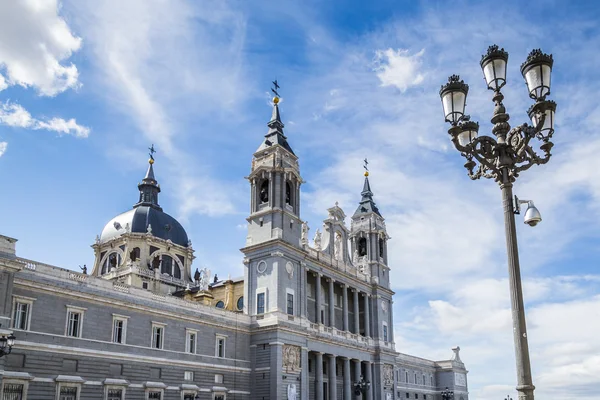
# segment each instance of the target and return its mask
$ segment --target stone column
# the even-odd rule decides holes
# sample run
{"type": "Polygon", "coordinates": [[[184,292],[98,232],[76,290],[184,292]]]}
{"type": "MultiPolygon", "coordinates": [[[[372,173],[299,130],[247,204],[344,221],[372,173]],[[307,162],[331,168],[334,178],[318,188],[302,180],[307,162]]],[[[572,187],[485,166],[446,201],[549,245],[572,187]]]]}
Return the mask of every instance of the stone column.
{"type": "Polygon", "coordinates": [[[373,400],[373,391],[374,383],[372,377],[372,364],[370,361],[366,361],[365,364],[365,381],[370,382],[372,382],[370,386],[367,390],[366,396],[366,400],[373,400]]]}
{"type": "Polygon", "coordinates": [[[316,318],[315,320],[317,324],[322,324],[321,315],[321,274],[317,274],[316,279],[316,318]]]}
{"type": "Polygon", "coordinates": [[[329,392],[329,399],[337,400],[337,386],[336,365],[336,355],[329,355],[329,392]]]}
{"type": "Polygon", "coordinates": [[[283,356],[282,351],[283,343],[279,342],[273,342],[269,343],[270,347],[270,398],[277,398],[279,388],[283,385],[282,375],[283,365],[283,356]]]}
{"type": "Polygon", "coordinates": [[[354,289],[352,289],[353,293],[354,313],[354,333],[358,335],[360,331],[360,326],[359,307],[358,290],[354,289]]]}
{"type": "MultiPolygon", "coordinates": [[[[361,361],[359,360],[353,360],[354,362],[354,382],[356,383],[360,382],[361,378],[361,361]]],[[[362,396],[361,399],[362,400],[362,396]]]]}
{"type": "Polygon", "coordinates": [[[300,379],[301,377],[300,388],[300,400],[309,400],[309,382],[308,359],[308,348],[302,347],[301,352],[301,374],[300,379]]]}
{"type": "Polygon", "coordinates": [[[319,352],[315,352],[315,383],[316,381],[315,396],[316,400],[323,400],[323,353],[319,352]]]}
{"type": "Polygon", "coordinates": [[[353,395],[352,391],[350,367],[350,359],[346,357],[343,361],[344,361],[343,368],[343,378],[344,382],[343,399],[346,400],[352,400],[353,395]]]}
{"type": "Polygon", "coordinates": [[[347,295],[348,287],[346,284],[342,284],[343,298],[343,306],[342,304],[343,312],[343,328],[344,332],[349,330],[348,311],[348,297],[347,295]]]}
{"type": "Polygon", "coordinates": [[[365,293],[364,298],[364,315],[365,333],[365,337],[369,337],[371,336],[370,329],[370,314],[369,301],[369,297],[367,293],[365,293]]]}
{"type": "Polygon", "coordinates": [[[329,279],[329,326],[331,327],[335,327],[335,316],[334,297],[334,281],[333,279],[329,279]]]}
{"type": "Polygon", "coordinates": [[[301,275],[302,273],[301,288],[300,294],[298,297],[300,305],[300,316],[303,317],[308,318],[307,305],[308,298],[307,287],[307,273],[306,264],[302,261],[299,268],[301,275]]]}

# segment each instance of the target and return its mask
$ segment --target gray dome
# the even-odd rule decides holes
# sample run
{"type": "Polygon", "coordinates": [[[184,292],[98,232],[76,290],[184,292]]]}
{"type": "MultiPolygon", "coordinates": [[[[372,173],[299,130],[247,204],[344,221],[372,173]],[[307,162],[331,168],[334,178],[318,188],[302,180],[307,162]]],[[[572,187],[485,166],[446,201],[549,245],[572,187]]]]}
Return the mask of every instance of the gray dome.
{"type": "Polygon", "coordinates": [[[149,225],[151,225],[153,236],[166,240],[170,240],[174,243],[186,247],[188,246],[188,237],[186,232],[182,226],[176,219],[161,211],[149,206],[138,206],[133,209],[119,215],[108,222],[102,231],[100,238],[101,243],[117,237],[126,232],[126,226],[129,225],[130,232],[139,233],[146,233],[149,225]]]}

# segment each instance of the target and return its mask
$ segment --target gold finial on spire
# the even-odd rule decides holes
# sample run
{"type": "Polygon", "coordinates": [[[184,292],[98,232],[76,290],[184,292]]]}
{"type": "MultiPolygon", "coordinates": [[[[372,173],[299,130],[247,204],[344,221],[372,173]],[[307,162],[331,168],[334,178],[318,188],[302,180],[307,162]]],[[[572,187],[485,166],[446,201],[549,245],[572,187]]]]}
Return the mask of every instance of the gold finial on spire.
{"type": "Polygon", "coordinates": [[[150,151],[149,155],[150,157],[148,161],[150,165],[151,163],[151,166],[154,162],[153,154],[157,152],[156,151],[154,148],[153,143],[150,148],[147,149],[150,151]]]}
{"type": "Polygon", "coordinates": [[[275,94],[275,97],[273,98],[273,102],[276,106],[278,104],[280,100],[280,96],[279,95],[278,90],[280,87],[278,84],[277,80],[276,80],[272,82],[274,86],[275,87],[270,90],[275,94]]]}
{"type": "Polygon", "coordinates": [[[365,170],[364,175],[366,177],[370,176],[369,175],[368,164],[368,161],[366,157],[364,160],[364,164],[363,166],[365,170]]]}

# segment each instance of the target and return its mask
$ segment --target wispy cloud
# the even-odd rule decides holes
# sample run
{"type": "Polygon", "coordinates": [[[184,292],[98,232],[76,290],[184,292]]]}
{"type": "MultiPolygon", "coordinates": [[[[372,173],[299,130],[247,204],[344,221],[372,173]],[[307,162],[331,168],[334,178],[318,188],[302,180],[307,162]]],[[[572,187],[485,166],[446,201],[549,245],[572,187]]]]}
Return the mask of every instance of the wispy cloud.
{"type": "Polygon", "coordinates": [[[8,143],[6,142],[0,142],[0,158],[6,152],[8,145],[8,143]]]}
{"type": "MultiPolygon", "coordinates": [[[[31,114],[20,105],[14,103],[6,102],[0,105],[0,124],[12,127],[24,128],[38,130],[46,130],[55,132],[61,135],[71,135],[80,138],[87,138],[90,132],[90,128],[77,124],[76,119],[65,120],[61,118],[53,118],[46,120],[37,119],[31,116],[31,114]]],[[[4,150],[7,150],[5,145],[4,150]]]]}
{"type": "Polygon", "coordinates": [[[76,21],[88,44],[87,50],[92,57],[95,65],[91,84],[101,87],[109,104],[125,118],[134,123],[139,133],[119,136],[117,152],[124,142],[141,147],[141,141],[154,143],[163,155],[170,181],[175,182],[179,217],[186,219],[195,214],[221,215],[233,212],[235,208],[229,185],[213,179],[209,172],[212,166],[204,160],[215,156],[203,145],[191,151],[187,142],[193,137],[206,141],[211,141],[211,134],[198,125],[198,119],[205,118],[213,122],[245,92],[240,89],[240,56],[245,34],[243,17],[225,2],[217,1],[203,2],[202,6],[179,0],[170,2],[138,0],[129,2],[109,1],[98,4],[94,2],[73,2],[73,7],[78,11],[76,21]],[[188,124],[191,115],[196,116],[194,125],[188,124]],[[212,196],[202,195],[209,190],[212,196]]]}

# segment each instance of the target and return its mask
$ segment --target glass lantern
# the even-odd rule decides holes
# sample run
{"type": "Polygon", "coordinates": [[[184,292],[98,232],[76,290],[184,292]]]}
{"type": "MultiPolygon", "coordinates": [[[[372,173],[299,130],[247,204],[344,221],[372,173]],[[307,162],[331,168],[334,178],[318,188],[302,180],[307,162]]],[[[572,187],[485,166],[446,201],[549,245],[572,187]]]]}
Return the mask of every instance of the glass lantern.
{"type": "Polygon", "coordinates": [[[531,120],[533,125],[540,133],[544,138],[551,138],[554,132],[554,123],[555,119],[556,103],[553,101],[545,101],[543,102],[539,102],[534,105],[528,110],[528,114],[531,120]],[[542,118],[544,119],[543,126],[538,126],[540,123],[542,118]]]}
{"type": "Polygon", "coordinates": [[[539,49],[534,49],[528,56],[526,61],[521,66],[521,72],[525,80],[528,87],[530,97],[535,100],[539,100],[543,101],[546,96],[550,94],[551,78],[551,72],[553,64],[553,60],[552,55],[545,54],[539,49]]]}
{"type": "Polygon", "coordinates": [[[483,55],[480,64],[489,90],[499,91],[506,83],[506,76],[508,53],[503,48],[499,49],[497,45],[493,45],[488,48],[487,54],[483,55]]]}
{"type": "Polygon", "coordinates": [[[457,138],[460,146],[465,146],[471,143],[478,135],[479,123],[472,121],[465,121],[459,125],[461,129],[460,133],[458,133],[457,138]]]}
{"type": "Polygon", "coordinates": [[[444,111],[445,121],[450,123],[455,126],[459,123],[464,115],[468,90],[468,85],[463,82],[458,75],[451,75],[447,84],[442,86],[440,90],[440,95],[444,111]]]}

